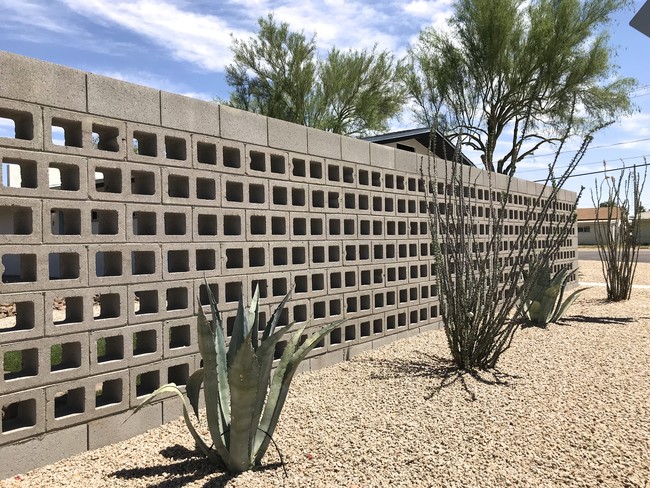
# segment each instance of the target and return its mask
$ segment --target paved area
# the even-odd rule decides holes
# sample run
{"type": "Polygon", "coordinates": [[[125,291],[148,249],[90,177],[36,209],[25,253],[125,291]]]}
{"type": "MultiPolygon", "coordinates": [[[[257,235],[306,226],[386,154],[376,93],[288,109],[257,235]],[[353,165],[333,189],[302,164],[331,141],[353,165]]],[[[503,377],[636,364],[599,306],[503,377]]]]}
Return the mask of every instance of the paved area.
{"type": "MultiPolygon", "coordinates": [[[[600,260],[598,250],[595,248],[579,248],[578,253],[578,259],[581,260],[597,261],[600,260]]],[[[643,263],[650,263],[650,249],[641,249],[639,252],[639,258],[638,262],[643,263]]]]}

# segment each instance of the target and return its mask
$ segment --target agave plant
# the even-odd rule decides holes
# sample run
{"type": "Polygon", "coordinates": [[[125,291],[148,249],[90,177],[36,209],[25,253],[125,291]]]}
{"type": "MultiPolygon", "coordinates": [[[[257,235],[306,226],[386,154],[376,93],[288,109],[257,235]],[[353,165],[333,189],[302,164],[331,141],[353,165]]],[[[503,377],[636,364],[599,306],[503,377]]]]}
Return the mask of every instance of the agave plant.
{"type": "Polygon", "coordinates": [[[186,390],[187,396],[197,419],[200,389],[203,384],[207,422],[213,445],[209,447],[193,426],[188,411],[188,406],[180,389],[173,383],[162,386],[148,396],[137,408],[134,413],[148,404],[158,395],[164,393],[173,393],[179,396],[183,402],[183,411],[185,422],[199,449],[212,461],[232,472],[242,472],[259,465],[271,441],[293,377],[300,363],[322,338],[343,322],[343,320],[326,325],[302,342],[302,336],[307,323],[294,333],[288,342],[272,377],[271,372],[276,346],[282,337],[294,324],[278,328],[278,321],[291,293],[286,295],[261,332],[259,322],[259,291],[256,287],[250,308],[244,309],[243,298],[240,298],[229,347],[226,348],[222,319],[210,287],[206,286],[212,313],[212,322],[208,321],[200,305],[198,316],[198,335],[199,347],[203,360],[203,367],[194,372],[187,381],[186,390]]]}
{"type": "Polygon", "coordinates": [[[563,301],[565,289],[569,279],[569,271],[566,267],[562,267],[552,278],[550,267],[547,263],[539,272],[536,282],[532,285],[530,293],[530,298],[524,302],[523,311],[526,318],[532,323],[545,326],[550,323],[558,321],[581,292],[583,292],[586,288],[577,289],[572,293],[563,301]]]}

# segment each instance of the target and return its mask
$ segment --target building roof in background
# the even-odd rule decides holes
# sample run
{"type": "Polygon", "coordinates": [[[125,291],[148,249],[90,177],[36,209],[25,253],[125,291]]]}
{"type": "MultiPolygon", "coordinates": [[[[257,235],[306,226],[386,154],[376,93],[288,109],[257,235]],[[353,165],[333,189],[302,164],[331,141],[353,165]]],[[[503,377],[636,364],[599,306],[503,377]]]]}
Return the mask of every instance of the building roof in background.
{"type": "MultiPolygon", "coordinates": [[[[430,148],[430,143],[431,129],[424,127],[393,132],[385,134],[361,138],[364,140],[380,144],[397,143],[409,140],[415,140],[426,148],[430,148]]],[[[448,160],[454,155],[455,147],[440,131],[436,131],[436,147],[434,152],[437,157],[448,160]]],[[[462,161],[464,165],[472,166],[476,166],[471,160],[461,153],[462,161]]]]}
{"type": "Polygon", "coordinates": [[[630,26],[649,37],[650,37],[650,1],[646,1],[646,2],[639,10],[630,22],[630,26]]]}
{"type": "MultiPolygon", "coordinates": [[[[597,219],[602,221],[607,220],[608,216],[608,207],[601,207],[597,209],[595,208],[577,208],[577,221],[594,221],[597,219]]],[[[620,208],[617,207],[612,210],[612,219],[618,219],[620,215],[620,208]]]]}

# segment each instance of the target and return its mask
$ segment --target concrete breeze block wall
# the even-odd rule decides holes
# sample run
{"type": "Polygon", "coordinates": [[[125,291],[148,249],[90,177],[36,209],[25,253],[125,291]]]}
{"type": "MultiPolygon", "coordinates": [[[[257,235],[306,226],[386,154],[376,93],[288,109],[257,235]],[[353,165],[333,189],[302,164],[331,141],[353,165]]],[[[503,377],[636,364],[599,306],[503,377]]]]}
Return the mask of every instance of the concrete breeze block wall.
{"type": "MultiPolygon", "coordinates": [[[[316,369],[422,331],[440,327],[439,305],[428,228],[427,203],[418,174],[419,157],[410,153],[7,53],[0,51],[0,120],[13,126],[9,137],[0,137],[0,158],[3,168],[0,189],[0,304],[14,306],[0,322],[0,399],[2,426],[0,433],[0,479],[78,453],[130,437],[181,415],[177,399],[165,398],[122,423],[143,397],[167,381],[182,385],[199,365],[195,318],[198,306],[207,306],[204,275],[214,291],[230,332],[241,285],[247,301],[256,285],[260,285],[265,320],[288,290],[295,287],[281,324],[310,320],[314,328],[344,316],[348,320],[312,352],[302,369],[316,369]],[[19,358],[20,367],[5,372],[11,358],[19,358]]],[[[526,196],[540,192],[539,185],[516,179],[507,230],[514,236],[526,196]]],[[[570,238],[558,257],[560,262],[574,264],[576,239],[570,238]]],[[[557,215],[565,215],[576,195],[565,191],[557,215]]],[[[486,206],[490,195],[479,189],[486,206]]]]}

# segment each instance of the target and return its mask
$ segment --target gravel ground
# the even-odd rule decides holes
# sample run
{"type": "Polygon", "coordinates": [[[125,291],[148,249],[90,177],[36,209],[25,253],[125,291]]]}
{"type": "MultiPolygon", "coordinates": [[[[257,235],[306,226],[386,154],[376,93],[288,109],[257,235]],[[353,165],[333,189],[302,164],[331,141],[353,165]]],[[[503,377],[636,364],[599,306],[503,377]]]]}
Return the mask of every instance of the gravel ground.
{"type": "MultiPolygon", "coordinates": [[[[6,481],[0,486],[143,487],[197,486],[202,487],[402,487],[453,486],[516,487],[577,486],[650,487],[650,289],[634,290],[631,302],[606,303],[604,288],[592,287],[580,296],[560,325],[551,325],[546,329],[530,328],[519,331],[511,348],[503,357],[497,372],[476,377],[455,375],[449,365],[444,332],[436,331],[397,342],[321,371],[296,376],[275,437],[284,456],[289,477],[285,478],[276,453],[269,450],[263,469],[233,477],[212,468],[194,453],[192,440],[182,421],[176,421],[124,442],[79,455],[6,481]]],[[[602,281],[598,262],[581,262],[581,281],[602,281]]],[[[650,264],[638,265],[638,284],[650,284],[650,264]]]]}

